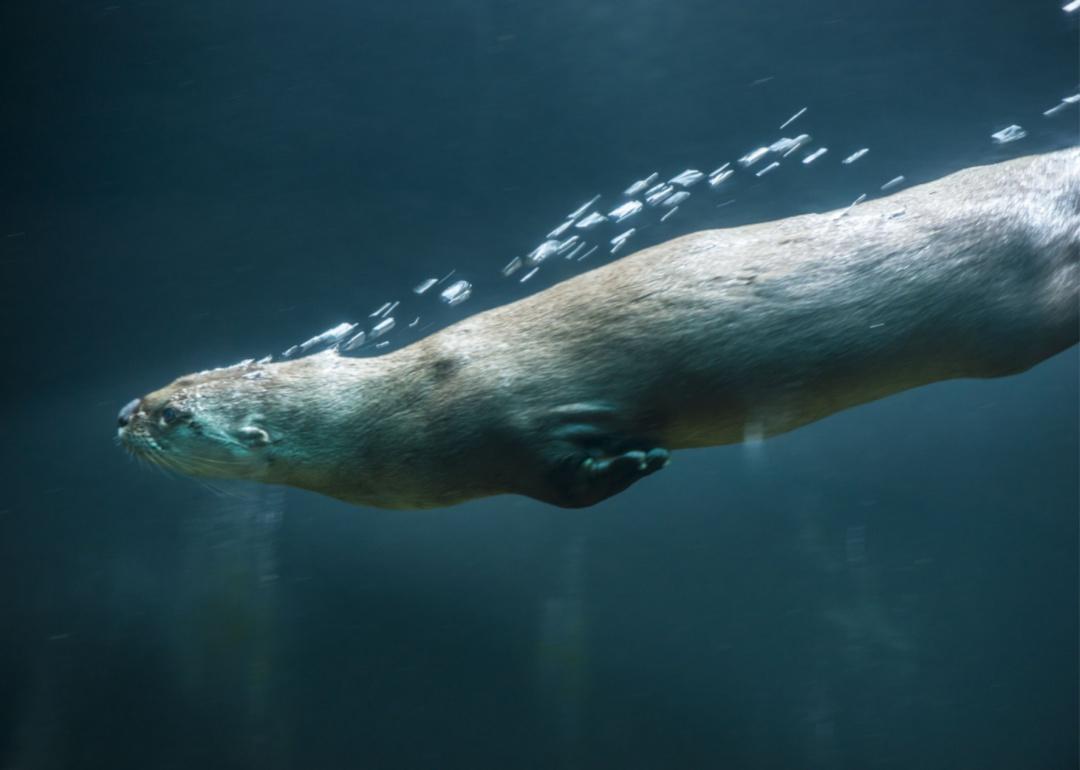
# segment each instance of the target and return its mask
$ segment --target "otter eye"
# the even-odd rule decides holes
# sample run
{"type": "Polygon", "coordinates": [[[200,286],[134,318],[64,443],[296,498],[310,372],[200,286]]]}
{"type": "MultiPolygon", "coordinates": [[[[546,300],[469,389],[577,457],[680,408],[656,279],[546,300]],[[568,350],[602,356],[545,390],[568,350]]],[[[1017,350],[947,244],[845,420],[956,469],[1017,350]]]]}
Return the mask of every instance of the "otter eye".
{"type": "Polygon", "coordinates": [[[176,408],[166,406],[161,412],[161,419],[167,424],[172,424],[180,417],[180,413],[176,408]]]}

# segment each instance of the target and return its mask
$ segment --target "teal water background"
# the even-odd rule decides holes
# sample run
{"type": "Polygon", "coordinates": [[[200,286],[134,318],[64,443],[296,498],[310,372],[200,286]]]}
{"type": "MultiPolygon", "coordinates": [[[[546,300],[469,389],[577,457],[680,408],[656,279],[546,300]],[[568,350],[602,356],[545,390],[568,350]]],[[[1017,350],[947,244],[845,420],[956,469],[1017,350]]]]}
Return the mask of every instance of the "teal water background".
{"type": "Polygon", "coordinates": [[[282,349],[340,321],[359,318],[426,275],[454,267],[476,284],[467,313],[521,296],[497,271],[595,192],[612,192],[654,170],[710,169],[778,136],[777,125],[805,105],[804,128],[834,148],[830,165],[743,186],[729,208],[693,210],[648,234],[653,238],[837,207],[898,174],[920,182],[969,165],[1077,143],[1077,110],[1046,120],[1040,113],[1077,89],[1078,24],[1052,0],[737,3],[699,0],[267,2],[19,2],[0,5],[0,315],[5,340],[0,417],[0,766],[6,770],[208,768],[1076,768],[1078,732],[1078,355],[1076,347],[1016,378],[937,384],[843,413],[762,445],[683,452],[665,472],[588,511],[562,511],[520,498],[496,498],[439,511],[393,512],[357,508],[293,490],[241,489],[228,498],[133,465],[113,443],[117,408],[179,374],[282,349]],[[1012,122],[1029,129],[1026,140],[997,148],[988,136],[1012,122]],[[840,146],[872,150],[846,172],[836,164],[840,146]]]}

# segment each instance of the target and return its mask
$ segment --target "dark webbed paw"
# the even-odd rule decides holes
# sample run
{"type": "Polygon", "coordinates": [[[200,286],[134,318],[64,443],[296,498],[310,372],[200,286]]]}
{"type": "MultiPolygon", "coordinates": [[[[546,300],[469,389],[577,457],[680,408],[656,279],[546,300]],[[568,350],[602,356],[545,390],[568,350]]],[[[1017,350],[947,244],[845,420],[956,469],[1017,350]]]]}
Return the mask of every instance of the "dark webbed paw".
{"type": "Polygon", "coordinates": [[[665,467],[670,460],[670,452],[661,448],[654,448],[647,451],[633,450],[612,456],[596,456],[580,455],[566,459],[565,465],[554,479],[557,498],[556,504],[566,507],[583,507],[593,505],[621,492],[637,481],[665,467]]]}
{"type": "Polygon", "coordinates": [[[549,428],[549,434],[553,440],[546,453],[549,470],[542,499],[564,507],[583,507],[595,504],[624,490],[632,484],[666,466],[671,458],[669,452],[648,439],[630,438],[620,434],[617,409],[607,404],[590,403],[566,405],[553,411],[554,422],[549,428]]]}
{"type": "Polygon", "coordinates": [[[634,480],[642,476],[666,466],[670,459],[670,454],[666,449],[655,448],[647,452],[643,451],[629,451],[611,458],[604,459],[589,457],[582,462],[581,471],[587,479],[598,479],[606,476],[610,478],[613,474],[633,476],[634,480]]]}

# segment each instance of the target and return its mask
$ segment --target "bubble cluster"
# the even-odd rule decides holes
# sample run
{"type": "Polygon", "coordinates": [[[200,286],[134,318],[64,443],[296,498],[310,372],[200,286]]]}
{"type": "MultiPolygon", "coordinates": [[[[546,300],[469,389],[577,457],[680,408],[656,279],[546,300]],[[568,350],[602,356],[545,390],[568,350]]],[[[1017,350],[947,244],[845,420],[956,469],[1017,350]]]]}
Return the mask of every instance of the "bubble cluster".
{"type": "MultiPolygon", "coordinates": [[[[725,161],[708,173],[689,167],[663,181],[659,171],[633,181],[618,194],[619,200],[599,207],[602,196],[598,193],[566,215],[540,242],[522,256],[515,256],[500,269],[502,275],[524,285],[552,260],[582,262],[604,245],[612,255],[622,252],[645,225],[663,224],[693,199],[720,194],[726,199],[713,205],[718,209],[735,203],[729,190],[741,175],[759,179],[791,167],[821,167],[830,148],[815,141],[809,132],[790,137],[783,136],[749,150],[737,159],[725,161]],[[701,193],[690,190],[706,180],[701,193]],[[634,220],[634,226],[627,227],[628,220],[634,220]]],[[[372,344],[381,351],[391,344],[387,336],[403,328],[421,330],[422,312],[406,325],[398,325],[393,314],[401,302],[388,299],[369,315],[368,329],[358,322],[342,322],[284,351],[279,358],[289,359],[328,349],[348,354],[372,344]]],[[[465,304],[473,295],[473,285],[463,278],[448,284],[456,269],[441,278],[427,277],[413,286],[412,295],[453,309],[465,304]],[[430,291],[437,299],[427,300],[430,291]]],[[[1016,123],[990,134],[991,142],[1002,145],[1025,139],[1027,131],[1016,123]]],[[[1080,93],[1066,96],[1041,114],[1050,119],[1080,104],[1080,93]]],[[[868,155],[870,147],[847,148],[838,164],[848,168],[868,155]]],[[[896,173],[881,184],[879,191],[886,194],[906,184],[905,175],[896,173]]],[[[797,121],[804,123],[809,107],[801,107],[778,126],[781,131],[797,121]]],[[[868,197],[864,191],[834,217],[839,220],[868,197]]],[[[1080,8],[1080,0],[1074,0],[1062,8],[1069,14],[1080,8]]],[[[903,216],[902,208],[889,217],[903,216]]],[[[260,362],[269,362],[274,357],[266,356],[260,362]]]]}

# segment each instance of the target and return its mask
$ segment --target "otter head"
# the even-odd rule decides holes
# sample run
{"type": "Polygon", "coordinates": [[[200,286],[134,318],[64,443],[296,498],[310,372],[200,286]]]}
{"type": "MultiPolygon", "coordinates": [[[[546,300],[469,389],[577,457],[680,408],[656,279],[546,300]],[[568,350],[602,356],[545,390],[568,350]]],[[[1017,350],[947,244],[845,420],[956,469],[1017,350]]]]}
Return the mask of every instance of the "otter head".
{"type": "Polygon", "coordinates": [[[265,480],[270,463],[270,450],[273,440],[260,415],[260,381],[266,374],[260,365],[246,362],[236,366],[185,376],[166,387],[127,404],[118,415],[118,436],[121,443],[136,456],[168,469],[194,476],[214,478],[265,480]]]}

